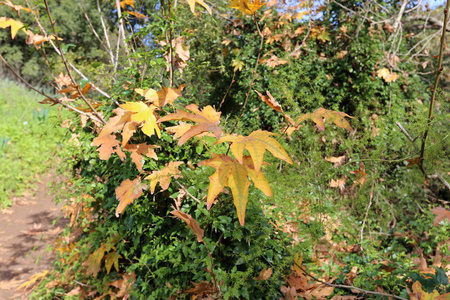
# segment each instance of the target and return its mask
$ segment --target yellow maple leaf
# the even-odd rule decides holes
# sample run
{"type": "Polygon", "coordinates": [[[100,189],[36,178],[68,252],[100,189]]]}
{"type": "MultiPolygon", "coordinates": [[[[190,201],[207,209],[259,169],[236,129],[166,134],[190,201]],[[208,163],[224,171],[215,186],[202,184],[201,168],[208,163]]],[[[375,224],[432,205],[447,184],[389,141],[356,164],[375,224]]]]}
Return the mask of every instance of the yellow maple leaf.
{"type": "Polygon", "coordinates": [[[346,117],[351,118],[355,118],[345,113],[331,110],[323,109],[325,108],[320,108],[312,113],[308,113],[303,115],[298,118],[296,123],[297,125],[297,129],[299,128],[298,125],[305,120],[310,119],[314,122],[320,131],[325,131],[325,121],[334,123],[337,127],[343,128],[349,131],[353,130],[350,125],[348,121],[345,119],[346,117]]]}
{"type": "Polygon", "coordinates": [[[112,266],[113,264],[117,272],[119,272],[119,267],[118,262],[119,258],[122,258],[122,256],[118,253],[116,251],[112,251],[105,255],[105,267],[107,271],[107,274],[109,274],[112,266]]]}
{"type": "Polygon", "coordinates": [[[47,270],[42,271],[44,272],[37,273],[31,276],[28,281],[27,281],[17,288],[18,290],[21,289],[26,289],[32,286],[39,280],[44,278],[48,275],[49,271],[47,270]]]}
{"type": "Polygon", "coordinates": [[[159,138],[161,137],[161,133],[159,127],[158,127],[156,118],[154,114],[155,110],[157,107],[153,105],[149,106],[142,102],[127,102],[119,106],[124,109],[133,113],[130,118],[134,121],[140,123],[142,130],[146,135],[151,136],[156,133],[159,138]]]}
{"type": "Polygon", "coordinates": [[[264,2],[266,1],[260,0],[231,0],[230,8],[238,9],[240,11],[245,14],[252,15],[260,8],[267,3],[264,2]]]}
{"type": "Polygon", "coordinates": [[[11,27],[11,36],[13,40],[20,29],[26,33],[27,33],[27,31],[24,27],[24,25],[22,22],[14,20],[15,19],[4,17],[0,17],[0,28],[4,28],[11,27]]]}
{"type": "Polygon", "coordinates": [[[434,290],[433,291],[432,293],[428,293],[423,290],[422,288],[422,284],[418,281],[416,281],[412,286],[412,291],[411,293],[408,289],[409,295],[411,300],[436,300],[439,295],[438,291],[434,290]]]}
{"type": "Polygon", "coordinates": [[[142,89],[138,88],[134,90],[134,91],[145,98],[148,101],[152,103],[158,100],[158,95],[157,91],[151,88],[147,89],[142,89]]]}
{"type": "Polygon", "coordinates": [[[195,14],[195,4],[198,4],[202,6],[207,10],[209,14],[212,14],[212,12],[210,8],[204,1],[205,0],[187,0],[188,3],[190,7],[192,13],[195,14]]]}
{"type": "Polygon", "coordinates": [[[383,69],[379,69],[377,72],[377,76],[381,78],[383,78],[389,75],[390,72],[389,71],[387,68],[381,68],[383,69]]]}
{"type": "Polygon", "coordinates": [[[244,149],[248,150],[253,161],[255,172],[259,173],[263,164],[264,154],[266,150],[272,153],[276,157],[285,161],[291,164],[293,163],[289,156],[280,143],[270,136],[277,134],[266,131],[258,130],[252,132],[249,136],[245,137],[241,135],[228,135],[219,139],[216,143],[230,142],[232,143],[230,148],[233,154],[238,161],[243,165],[243,159],[244,149]]]}
{"type": "Polygon", "coordinates": [[[213,152],[213,158],[199,162],[199,165],[209,166],[215,168],[216,172],[209,177],[210,183],[208,190],[207,201],[207,209],[210,209],[218,194],[222,192],[225,187],[229,187],[231,189],[235,206],[240,224],[244,226],[245,220],[245,213],[248,200],[248,195],[250,183],[248,177],[251,178],[255,186],[262,191],[268,196],[272,196],[272,192],[268,182],[262,172],[256,173],[251,158],[245,155],[242,159],[242,164],[238,161],[226,155],[220,155],[213,152]]]}
{"type": "Polygon", "coordinates": [[[171,161],[170,163],[165,166],[162,170],[152,172],[152,173],[144,179],[149,180],[150,180],[150,189],[152,194],[154,193],[156,186],[159,181],[161,188],[162,192],[163,191],[168,189],[171,181],[171,178],[177,178],[181,177],[181,171],[178,170],[178,167],[184,162],[178,162],[180,161],[175,162],[171,161]]]}
{"type": "Polygon", "coordinates": [[[215,173],[209,177],[210,183],[207,198],[207,208],[210,209],[217,195],[222,192],[227,185],[231,189],[235,206],[240,224],[244,226],[245,220],[245,212],[248,199],[248,195],[250,183],[248,179],[248,174],[246,168],[236,160],[226,155],[220,155],[213,152],[213,158],[199,162],[199,165],[203,165],[212,167],[216,169],[215,173]]]}

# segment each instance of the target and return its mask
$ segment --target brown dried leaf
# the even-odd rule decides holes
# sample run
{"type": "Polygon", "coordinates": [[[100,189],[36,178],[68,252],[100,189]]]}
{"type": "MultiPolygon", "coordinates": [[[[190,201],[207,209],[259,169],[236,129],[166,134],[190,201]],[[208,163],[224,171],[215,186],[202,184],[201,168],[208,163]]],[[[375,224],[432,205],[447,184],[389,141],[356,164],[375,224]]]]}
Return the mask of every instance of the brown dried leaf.
{"type": "Polygon", "coordinates": [[[333,163],[334,165],[334,167],[338,167],[344,164],[346,157],[344,154],[343,156],[335,157],[325,158],[325,160],[326,160],[333,163]]]}
{"type": "Polygon", "coordinates": [[[269,269],[262,270],[258,276],[258,277],[255,278],[256,280],[261,281],[266,280],[270,278],[272,274],[273,273],[272,268],[267,268],[269,269]]]}
{"type": "Polygon", "coordinates": [[[150,185],[151,193],[153,194],[155,190],[157,183],[159,182],[162,191],[167,190],[169,187],[172,178],[177,178],[181,177],[181,171],[177,168],[184,163],[183,162],[177,161],[172,161],[166,165],[162,170],[157,171],[153,171],[150,175],[145,178],[145,180],[150,180],[150,185]]]}
{"type": "Polygon", "coordinates": [[[116,198],[119,200],[119,204],[116,210],[116,217],[119,217],[119,214],[122,213],[128,204],[133,203],[133,201],[141,196],[143,192],[148,186],[142,183],[139,177],[132,181],[128,179],[122,182],[120,186],[115,189],[116,194],[116,198]]]}
{"type": "Polygon", "coordinates": [[[450,222],[450,211],[449,211],[442,207],[437,207],[432,210],[432,213],[436,214],[436,216],[433,223],[435,227],[436,226],[440,224],[439,223],[443,220],[447,219],[448,222],[450,222]]]}
{"type": "Polygon", "coordinates": [[[144,160],[144,159],[143,155],[158,160],[158,157],[154,149],[160,148],[160,147],[156,145],[138,144],[129,144],[124,147],[124,150],[132,152],[131,153],[131,158],[134,163],[139,171],[142,171],[144,160]]]}
{"type": "Polygon", "coordinates": [[[176,210],[171,211],[171,214],[175,216],[177,218],[184,221],[189,227],[192,231],[197,237],[198,242],[203,242],[204,230],[200,228],[199,224],[198,223],[195,219],[193,219],[191,215],[185,213],[178,209],[174,209],[176,210]]]}

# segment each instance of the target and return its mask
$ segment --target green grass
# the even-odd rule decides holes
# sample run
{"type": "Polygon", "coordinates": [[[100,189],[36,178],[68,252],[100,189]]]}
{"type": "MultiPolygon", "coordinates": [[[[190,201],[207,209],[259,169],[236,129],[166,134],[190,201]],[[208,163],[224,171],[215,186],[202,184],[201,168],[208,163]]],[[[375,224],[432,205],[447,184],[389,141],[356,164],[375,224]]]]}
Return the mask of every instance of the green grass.
{"type": "Polygon", "coordinates": [[[5,80],[0,80],[0,131],[0,208],[11,205],[11,196],[21,196],[25,191],[33,188],[36,184],[40,175],[48,171],[54,165],[56,155],[65,135],[66,129],[60,126],[63,117],[56,107],[45,106],[38,103],[43,97],[11,81],[5,80]]]}

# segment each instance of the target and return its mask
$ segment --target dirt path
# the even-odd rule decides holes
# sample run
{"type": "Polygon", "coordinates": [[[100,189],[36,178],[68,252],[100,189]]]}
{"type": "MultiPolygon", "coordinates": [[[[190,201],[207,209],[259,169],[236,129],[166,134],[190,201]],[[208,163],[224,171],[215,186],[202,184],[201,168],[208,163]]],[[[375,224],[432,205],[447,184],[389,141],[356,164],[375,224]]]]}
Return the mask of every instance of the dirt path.
{"type": "Polygon", "coordinates": [[[53,260],[53,254],[48,249],[50,244],[61,232],[65,224],[65,220],[61,218],[61,204],[57,206],[52,202],[52,196],[48,194],[48,184],[53,176],[49,174],[41,179],[35,196],[31,196],[16,198],[12,207],[6,210],[0,211],[0,299],[5,300],[13,299],[16,300],[29,299],[29,291],[16,291],[17,287],[28,280],[32,275],[49,269],[53,260]],[[53,226],[54,219],[57,220],[53,226]]]}

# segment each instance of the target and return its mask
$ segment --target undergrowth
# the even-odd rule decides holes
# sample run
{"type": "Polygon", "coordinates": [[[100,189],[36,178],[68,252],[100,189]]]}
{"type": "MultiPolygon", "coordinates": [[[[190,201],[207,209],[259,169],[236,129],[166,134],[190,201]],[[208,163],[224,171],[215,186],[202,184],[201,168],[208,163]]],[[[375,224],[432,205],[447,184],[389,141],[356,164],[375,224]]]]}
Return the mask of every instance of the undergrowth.
{"type": "Polygon", "coordinates": [[[66,116],[67,112],[60,112],[57,107],[44,106],[38,103],[43,98],[9,80],[0,80],[0,89],[0,139],[0,207],[6,207],[12,204],[11,198],[15,196],[21,196],[33,189],[39,179],[40,175],[50,170],[55,160],[55,156],[65,136],[66,129],[61,127],[62,115],[66,116]]]}

